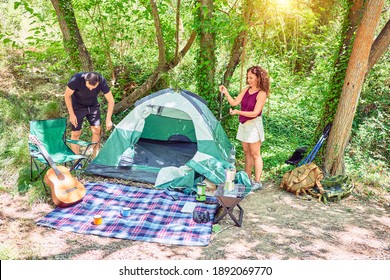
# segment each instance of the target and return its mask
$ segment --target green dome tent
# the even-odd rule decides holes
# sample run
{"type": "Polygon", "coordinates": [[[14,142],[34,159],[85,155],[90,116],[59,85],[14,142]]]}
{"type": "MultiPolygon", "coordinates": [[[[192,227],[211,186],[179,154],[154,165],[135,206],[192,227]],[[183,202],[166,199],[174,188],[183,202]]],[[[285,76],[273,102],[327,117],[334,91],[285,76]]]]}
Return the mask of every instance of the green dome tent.
{"type": "Polygon", "coordinates": [[[87,172],[97,175],[154,184],[158,188],[179,188],[193,190],[196,181],[203,176],[216,184],[224,182],[224,169],[231,167],[229,160],[233,147],[220,123],[210,111],[205,101],[197,95],[185,90],[175,91],[171,89],[165,89],[144,97],[135,103],[135,108],[116,126],[96,157],[87,168],[87,172]]]}

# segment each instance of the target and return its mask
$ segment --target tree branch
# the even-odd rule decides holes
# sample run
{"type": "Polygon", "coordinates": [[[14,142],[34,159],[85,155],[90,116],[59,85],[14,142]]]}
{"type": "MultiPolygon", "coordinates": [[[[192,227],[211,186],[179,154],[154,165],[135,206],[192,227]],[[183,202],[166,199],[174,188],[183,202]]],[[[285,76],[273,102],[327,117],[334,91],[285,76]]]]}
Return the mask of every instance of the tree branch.
{"type": "Polygon", "coordinates": [[[389,20],[379,34],[373,43],[370,53],[367,68],[367,72],[369,72],[379,59],[387,50],[390,44],[390,20],[389,20]]]}
{"type": "Polygon", "coordinates": [[[180,5],[181,1],[179,0],[177,0],[176,17],[176,27],[175,38],[176,42],[175,55],[175,60],[177,59],[179,50],[179,34],[180,14],[180,5]]]}
{"type": "Polygon", "coordinates": [[[143,97],[149,92],[159,79],[162,73],[169,71],[177,65],[189,50],[195,40],[196,36],[196,32],[192,31],[191,35],[183,49],[179,53],[178,57],[174,58],[170,61],[165,63],[161,66],[159,65],[144,83],[134,91],[131,95],[119,102],[115,104],[114,110],[114,114],[117,114],[131,107],[138,99],[143,97]]]}
{"type": "Polygon", "coordinates": [[[153,16],[156,33],[156,37],[158,46],[159,54],[158,63],[159,67],[163,67],[163,66],[166,62],[166,57],[164,40],[163,38],[161,24],[158,12],[156,3],[154,0],[150,0],[150,4],[152,9],[152,16],[153,16]]]}

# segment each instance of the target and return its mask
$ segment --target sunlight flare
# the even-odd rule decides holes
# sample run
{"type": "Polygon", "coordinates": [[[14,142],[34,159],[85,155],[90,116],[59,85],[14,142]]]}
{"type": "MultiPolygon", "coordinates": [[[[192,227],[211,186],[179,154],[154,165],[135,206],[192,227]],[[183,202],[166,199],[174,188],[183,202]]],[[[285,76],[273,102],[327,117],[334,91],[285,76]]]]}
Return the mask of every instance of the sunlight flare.
{"type": "Polygon", "coordinates": [[[277,4],[282,7],[285,8],[285,7],[289,7],[291,3],[291,0],[276,0],[277,4]]]}

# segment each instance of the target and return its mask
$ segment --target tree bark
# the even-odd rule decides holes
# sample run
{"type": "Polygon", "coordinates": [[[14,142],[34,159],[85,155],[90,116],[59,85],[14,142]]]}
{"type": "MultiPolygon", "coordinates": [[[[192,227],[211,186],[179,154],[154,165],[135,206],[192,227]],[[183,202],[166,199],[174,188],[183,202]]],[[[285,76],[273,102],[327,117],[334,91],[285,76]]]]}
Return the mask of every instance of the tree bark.
{"type": "Polygon", "coordinates": [[[344,174],[344,166],[343,157],[346,146],[349,140],[352,126],[352,122],[354,118],[360,94],[367,68],[370,51],[373,43],[374,33],[379,21],[382,8],[384,4],[384,0],[368,0],[365,5],[362,19],[358,27],[346,73],[345,80],[330,134],[328,140],[326,148],[325,167],[325,172],[331,175],[344,174]]]}
{"type": "Polygon", "coordinates": [[[82,37],[79,31],[73,8],[71,1],[65,0],[50,0],[53,6],[57,15],[61,31],[63,35],[64,46],[66,51],[69,53],[71,60],[73,64],[77,70],[89,71],[93,71],[93,66],[91,58],[88,51],[84,44],[82,37]]]}

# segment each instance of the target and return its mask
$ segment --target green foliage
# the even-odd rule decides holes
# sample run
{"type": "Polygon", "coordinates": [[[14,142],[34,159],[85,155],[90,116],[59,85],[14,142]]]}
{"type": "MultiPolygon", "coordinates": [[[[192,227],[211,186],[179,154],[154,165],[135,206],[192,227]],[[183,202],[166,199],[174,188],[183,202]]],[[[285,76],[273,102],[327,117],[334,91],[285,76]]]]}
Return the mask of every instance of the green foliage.
{"type": "MultiPolygon", "coordinates": [[[[42,183],[39,178],[37,180],[33,181],[31,180],[30,175],[30,168],[31,167],[27,166],[25,167],[20,169],[19,174],[19,176],[17,182],[17,188],[18,192],[24,194],[30,191],[34,192],[33,189],[37,189],[42,188],[42,183]]],[[[37,178],[38,174],[36,170],[33,170],[33,178],[37,178]]],[[[27,157],[29,156],[28,154],[27,157]]]]}
{"type": "MultiPolygon", "coordinates": [[[[46,87],[48,82],[57,82],[54,75],[50,75],[42,74],[39,70],[42,66],[44,59],[37,61],[35,56],[26,55],[24,58],[15,53],[11,52],[7,54],[9,57],[6,64],[2,65],[2,69],[9,69],[13,75],[8,77],[19,77],[13,81],[8,81],[13,85],[12,90],[6,92],[0,91],[0,140],[2,144],[0,147],[0,164],[1,184],[7,184],[16,178],[17,183],[16,190],[20,192],[26,192],[29,188],[36,189],[34,188],[42,182],[30,182],[29,167],[30,163],[30,159],[27,142],[29,129],[29,121],[35,119],[41,119],[58,116],[60,109],[60,105],[54,96],[50,96],[50,90],[53,90],[53,86],[46,87]]],[[[43,58],[42,53],[38,57],[43,58]]],[[[46,65],[51,65],[47,61],[46,65]]]]}

